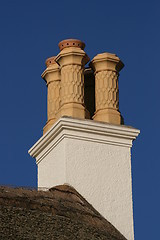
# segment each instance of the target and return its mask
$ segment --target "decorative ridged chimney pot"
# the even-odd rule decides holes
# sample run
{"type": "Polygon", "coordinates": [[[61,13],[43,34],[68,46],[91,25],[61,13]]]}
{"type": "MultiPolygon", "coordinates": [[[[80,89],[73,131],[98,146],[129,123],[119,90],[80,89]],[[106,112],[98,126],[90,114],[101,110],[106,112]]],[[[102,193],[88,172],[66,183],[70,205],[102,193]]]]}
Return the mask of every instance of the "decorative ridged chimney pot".
{"type": "Polygon", "coordinates": [[[91,62],[91,67],[93,68],[95,76],[95,101],[96,109],[95,114],[92,118],[97,121],[108,122],[114,124],[121,124],[121,116],[119,110],[119,94],[118,81],[119,71],[123,68],[124,64],[122,62],[115,54],[107,53],[103,53],[95,56],[91,62]]]}
{"type": "Polygon", "coordinates": [[[61,51],[54,60],[60,65],[61,71],[61,85],[60,96],[61,102],[60,109],[58,115],[59,117],[64,116],[69,116],[77,118],[83,118],[81,119],[87,118],[88,113],[84,105],[84,68],[85,64],[89,61],[89,57],[87,55],[83,50],[85,46],[85,45],[82,41],[73,39],[70,39],[59,42],[59,47],[61,51]]]}
{"type": "Polygon", "coordinates": [[[46,64],[47,68],[46,69],[42,74],[42,78],[46,81],[48,89],[47,100],[47,117],[48,119],[46,124],[44,128],[43,129],[43,134],[45,134],[53,125],[57,119],[57,117],[56,115],[59,109],[60,105],[60,70],[59,66],[55,61],[55,57],[51,57],[46,60],[46,64]]]}

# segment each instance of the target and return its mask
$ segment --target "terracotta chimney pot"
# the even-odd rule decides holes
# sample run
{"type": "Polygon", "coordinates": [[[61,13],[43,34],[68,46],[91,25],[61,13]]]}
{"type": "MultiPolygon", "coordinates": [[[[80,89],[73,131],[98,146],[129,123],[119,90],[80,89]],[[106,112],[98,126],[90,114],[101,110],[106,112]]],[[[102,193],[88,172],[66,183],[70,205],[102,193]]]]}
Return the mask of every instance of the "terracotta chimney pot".
{"type": "Polygon", "coordinates": [[[43,134],[45,134],[53,125],[57,119],[57,116],[56,116],[60,106],[60,70],[59,66],[55,61],[55,56],[48,58],[45,63],[46,63],[47,68],[46,69],[42,74],[42,78],[46,81],[48,89],[47,100],[47,117],[48,119],[46,124],[44,128],[43,129],[43,134]]]}
{"type": "Polygon", "coordinates": [[[91,62],[90,66],[93,68],[95,76],[95,101],[96,109],[95,114],[92,118],[97,121],[107,122],[115,124],[121,124],[122,120],[121,119],[121,115],[119,111],[119,92],[118,83],[119,71],[123,68],[124,64],[122,62],[115,54],[107,53],[103,53],[95,56],[91,62]]]}
{"type": "Polygon", "coordinates": [[[58,112],[58,117],[65,116],[69,116],[77,118],[89,118],[89,114],[84,105],[84,68],[85,64],[89,61],[89,57],[87,55],[83,50],[85,46],[85,44],[81,41],[80,40],[68,39],[69,40],[64,40],[59,43],[59,48],[60,46],[61,51],[54,60],[60,65],[61,71],[61,87],[60,94],[61,104],[59,114],[58,112]]]}

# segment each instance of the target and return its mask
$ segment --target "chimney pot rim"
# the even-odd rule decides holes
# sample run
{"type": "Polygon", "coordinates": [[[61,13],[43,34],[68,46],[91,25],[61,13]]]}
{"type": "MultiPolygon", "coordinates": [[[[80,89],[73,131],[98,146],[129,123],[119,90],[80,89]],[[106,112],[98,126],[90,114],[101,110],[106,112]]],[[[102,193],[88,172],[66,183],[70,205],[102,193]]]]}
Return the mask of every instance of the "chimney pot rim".
{"type": "Polygon", "coordinates": [[[66,40],[61,40],[63,41],[59,42],[58,46],[59,46],[60,51],[64,49],[64,48],[73,47],[79,48],[83,50],[84,50],[85,46],[85,43],[83,41],[76,39],[64,39],[66,40]]]}
{"type": "Polygon", "coordinates": [[[91,68],[93,68],[93,64],[97,62],[107,61],[111,62],[115,62],[117,66],[118,67],[116,67],[119,72],[124,66],[124,64],[117,55],[112,53],[105,52],[103,53],[97,54],[91,61],[89,65],[90,65],[91,68]]]}
{"type": "Polygon", "coordinates": [[[47,58],[45,62],[45,63],[47,67],[52,64],[56,64],[55,60],[56,56],[52,56],[52,57],[47,58]]]}

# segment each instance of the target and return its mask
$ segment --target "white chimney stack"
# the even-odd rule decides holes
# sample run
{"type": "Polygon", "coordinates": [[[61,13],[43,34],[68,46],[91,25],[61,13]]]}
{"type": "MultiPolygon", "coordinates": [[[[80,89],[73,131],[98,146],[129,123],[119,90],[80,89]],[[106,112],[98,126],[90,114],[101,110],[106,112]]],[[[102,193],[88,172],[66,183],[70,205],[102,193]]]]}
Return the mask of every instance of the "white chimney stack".
{"type": "Polygon", "coordinates": [[[132,192],[131,159],[131,149],[133,140],[137,137],[140,131],[134,128],[122,125],[122,118],[119,110],[118,81],[119,71],[125,66],[116,55],[108,53],[98,54],[91,62],[89,71],[89,75],[85,76],[85,65],[90,59],[84,51],[85,44],[78,40],[70,39],[60,42],[59,46],[61,51],[48,65],[42,76],[46,81],[48,85],[48,120],[44,130],[44,134],[33,147],[29,150],[29,154],[36,159],[38,170],[38,188],[44,190],[60,184],[68,184],[72,186],[127,238],[129,240],[134,240],[133,215],[132,192]],[[85,91],[85,86],[84,82],[85,80],[90,88],[89,81],[95,77],[95,99],[90,99],[89,90],[85,91]],[[93,117],[91,110],[95,106],[95,112],[93,117]],[[87,104],[84,99],[89,99],[91,104],[87,104]]]}

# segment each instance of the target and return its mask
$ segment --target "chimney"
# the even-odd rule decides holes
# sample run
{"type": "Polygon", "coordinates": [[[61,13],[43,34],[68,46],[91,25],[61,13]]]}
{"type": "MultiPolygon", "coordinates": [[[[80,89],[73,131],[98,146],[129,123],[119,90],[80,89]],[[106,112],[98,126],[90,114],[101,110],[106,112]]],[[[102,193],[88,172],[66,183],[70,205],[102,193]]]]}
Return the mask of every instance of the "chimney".
{"type": "Polygon", "coordinates": [[[47,68],[41,76],[46,80],[48,88],[48,120],[44,130],[44,134],[29,151],[29,154],[36,159],[38,170],[38,189],[45,190],[57,185],[68,184],[72,186],[82,195],[109,221],[129,240],[134,240],[132,190],[131,163],[131,153],[132,143],[136,138],[140,131],[132,127],[122,125],[121,115],[119,111],[118,80],[119,72],[124,66],[120,59],[114,54],[106,53],[99,54],[93,58],[89,67],[85,68],[85,65],[90,59],[84,51],[85,44],[79,40],[70,39],[59,42],[60,52],[56,57],[46,60],[47,68]]]}

